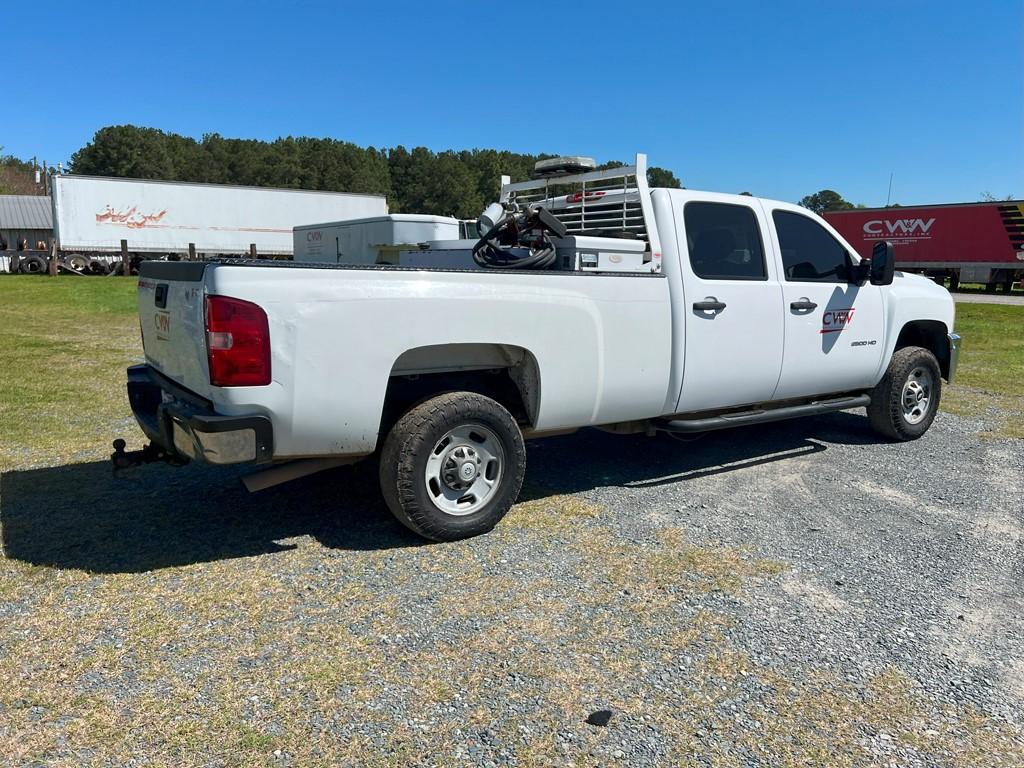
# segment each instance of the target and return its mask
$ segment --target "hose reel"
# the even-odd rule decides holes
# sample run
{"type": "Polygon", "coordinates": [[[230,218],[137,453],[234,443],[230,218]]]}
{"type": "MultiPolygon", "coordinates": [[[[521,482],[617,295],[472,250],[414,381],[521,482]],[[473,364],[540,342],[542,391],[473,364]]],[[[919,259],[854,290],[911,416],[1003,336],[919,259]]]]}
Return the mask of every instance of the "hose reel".
{"type": "Polygon", "coordinates": [[[488,227],[472,250],[473,259],[480,267],[496,269],[528,269],[541,270],[553,267],[557,259],[556,248],[550,236],[563,237],[567,234],[567,227],[544,207],[532,206],[525,211],[509,210],[499,204],[491,204],[480,218],[479,227],[488,227]]]}

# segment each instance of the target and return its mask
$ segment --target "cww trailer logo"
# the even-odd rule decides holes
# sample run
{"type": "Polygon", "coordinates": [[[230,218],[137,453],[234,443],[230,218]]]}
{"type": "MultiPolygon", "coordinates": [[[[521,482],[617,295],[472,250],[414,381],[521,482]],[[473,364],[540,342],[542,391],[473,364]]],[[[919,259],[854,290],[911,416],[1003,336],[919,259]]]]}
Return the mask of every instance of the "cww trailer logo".
{"type": "Polygon", "coordinates": [[[863,226],[864,233],[869,236],[894,235],[923,237],[927,236],[935,221],[934,217],[926,220],[921,218],[913,219],[899,219],[895,220],[877,219],[867,221],[863,226]]]}

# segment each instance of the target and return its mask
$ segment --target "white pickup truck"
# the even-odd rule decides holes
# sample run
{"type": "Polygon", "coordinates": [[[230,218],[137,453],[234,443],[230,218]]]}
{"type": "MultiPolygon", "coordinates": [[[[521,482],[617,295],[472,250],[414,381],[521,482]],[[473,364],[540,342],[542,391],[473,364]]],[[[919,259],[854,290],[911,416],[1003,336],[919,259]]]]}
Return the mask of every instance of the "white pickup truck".
{"type": "Polygon", "coordinates": [[[291,262],[145,262],[137,286],[146,364],[128,369],[130,404],[151,445],[132,453],[116,440],[115,465],[154,460],[261,464],[255,488],[377,454],[382,495],[397,518],[421,536],[444,541],[489,531],[502,518],[519,494],[526,464],[524,440],[593,426],[619,432],[699,432],[865,406],[872,427],[893,440],[913,440],[929,429],[939,403],[942,382],[955,376],[959,343],[950,294],[926,278],[893,272],[892,246],[880,244],[871,260],[862,260],[826,221],[799,206],[767,199],[687,190],[647,188],[644,155],[634,165],[603,172],[568,164],[529,182],[503,183],[500,207],[489,206],[484,235],[473,250],[474,268],[453,268],[439,255],[436,267],[316,265],[291,262]]]}

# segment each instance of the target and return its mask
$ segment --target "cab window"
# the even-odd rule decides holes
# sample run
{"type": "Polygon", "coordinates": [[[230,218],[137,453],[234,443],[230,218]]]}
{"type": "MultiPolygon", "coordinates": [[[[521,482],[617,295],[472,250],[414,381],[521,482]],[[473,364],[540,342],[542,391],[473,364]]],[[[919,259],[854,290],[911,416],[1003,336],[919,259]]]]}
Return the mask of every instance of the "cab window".
{"type": "Polygon", "coordinates": [[[785,279],[792,282],[848,282],[851,274],[851,260],[845,248],[822,226],[808,217],[789,211],[775,210],[772,214],[781,250],[785,279]]]}
{"type": "Polygon", "coordinates": [[[684,209],[684,220],[691,267],[698,277],[706,279],[741,280],[767,280],[767,275],[760,229],[752,208],[740,205],[706,202],[688,202],[684,209]]]}

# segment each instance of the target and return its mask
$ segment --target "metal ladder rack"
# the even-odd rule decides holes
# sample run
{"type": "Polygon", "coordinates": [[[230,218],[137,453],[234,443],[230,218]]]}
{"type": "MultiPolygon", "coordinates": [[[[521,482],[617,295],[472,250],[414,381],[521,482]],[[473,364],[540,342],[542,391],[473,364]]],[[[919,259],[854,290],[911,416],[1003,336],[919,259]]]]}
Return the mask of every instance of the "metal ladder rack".
{"type": "Polygon", "coordinates": [[[645,154],[637,153],[634,164],[597,171],[554,175],[514,183],[506,176],[502,177],[500,202],[516,204],[522,208],[537,204],[542,205],[566,225],[569,235],[606,237],[624,237],[641,239],[647,243],[648,260],[654,272],[661,270],[661,246],[653,216],[653,210],[647,178],[647,159],[645,154]]]}

